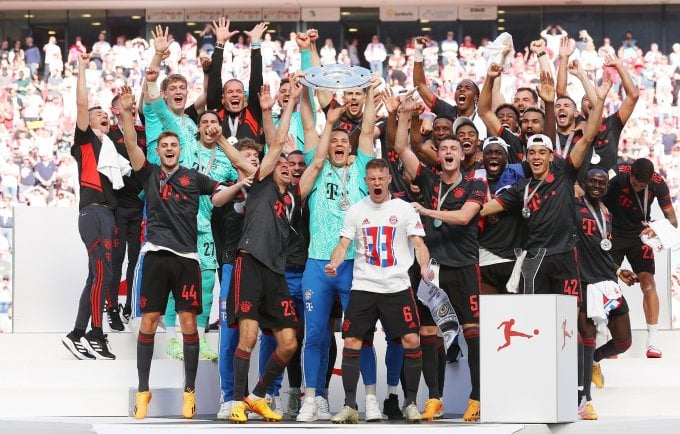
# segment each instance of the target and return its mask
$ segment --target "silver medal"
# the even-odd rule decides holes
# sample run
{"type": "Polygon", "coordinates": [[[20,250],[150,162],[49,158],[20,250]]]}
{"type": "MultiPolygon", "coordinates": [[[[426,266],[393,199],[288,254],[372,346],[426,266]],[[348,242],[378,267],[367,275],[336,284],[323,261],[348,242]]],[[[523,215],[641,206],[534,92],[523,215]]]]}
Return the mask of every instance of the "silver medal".
{"type": "Polygon", "coordinates": [[[527,219],[531,216],[531,212],[529,208],[528,207],[524,207],[521,212],[523,217],[523,218],[527,219]]]}
{"type": "Polygon", "coordinates": [[[601,157],[594,151],[592,156],[591,159],[591,164],[599,164],[601,160],[601,157]]]}
{"type": "Polygon", "coordinates": [[[442,220],[438,219],[434,219],[433,224],[434,227],[436,228],[440,228],[442,224],[442,220]]]}
{"type": "Polygon", "coordinates": [[[233,206],[235,212],[242,215],[245,211],[245,202],[235,202],[233,206]]]}
{"type": "Polygon", "coordinates": [[[602,239],[600,243],[600,246],[603,251],[610,251],[612,248],[612,244],[611,240],[604,238],[606,239],[602,239]]]}
{"type": "Polygon", "coordinates": [[[343,197],[339,202],[338,205],[340,210],[345,211],[349,210],[350,206],[350,201],[343,197]]]}

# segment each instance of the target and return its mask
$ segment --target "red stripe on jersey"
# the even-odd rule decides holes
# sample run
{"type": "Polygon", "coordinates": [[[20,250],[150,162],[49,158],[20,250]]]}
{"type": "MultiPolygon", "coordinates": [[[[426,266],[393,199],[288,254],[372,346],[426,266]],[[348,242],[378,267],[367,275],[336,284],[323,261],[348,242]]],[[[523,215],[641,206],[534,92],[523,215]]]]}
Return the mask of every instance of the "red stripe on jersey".
{"type": "Polygon", "coordinates": [[[97,169],[97,160],[91,143],[81,146],[82,162],[81,174],[80,175],[81,185],[85,187],[91,188],[100,192],[102,191],[100,175],[97,169]]]}
{"type": "Polygon", "coordinates": [[[235,313],[238,313],[239,306],[240,292],[241,269],[242,257],[240,256],[236,258],[234,269],[234,303],[235,313]]]}

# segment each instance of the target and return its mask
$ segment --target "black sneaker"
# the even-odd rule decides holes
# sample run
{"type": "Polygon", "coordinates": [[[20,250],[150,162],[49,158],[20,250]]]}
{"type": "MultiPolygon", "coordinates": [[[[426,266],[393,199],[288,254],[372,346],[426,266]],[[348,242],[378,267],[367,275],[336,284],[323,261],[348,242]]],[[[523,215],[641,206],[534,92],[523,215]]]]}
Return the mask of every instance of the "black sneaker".
{"type": "Polygon", "coordinates": [[[397,394],[389,394],[388,398],[384,400],[383,413],[387,416],[389,420],[403,420],[404,416],[399,406],[399,402],[397,394]]]}
{"type": "Polygon", "coordinates": [[[120,317],[119,310],[116,308],[108,308],[107,311],[109,319],[109,325],[111,330],[114,331],[121,332],[125,330],[125,327],[120,317]]]}
{"type": "Polygon", "coordinates": [[[80,340],[80,342],[94,358],[102,360],[115,360],[115,355],[111,353],[106,335],[102,335],[101,337],[96,337],[92,335],[92,330],[84,335],[80,340]]]}
{"type": "Polygon", "coordinates": [[[119,305],[119,310],[122,311],[122,319],[124,323],[128,324],[130,320],[131,316],[131,307],[129,306],[122,307],[122,305],[119,305]]]}
{"type": "Polygon", "coordinates": [[[65,347],[73,354],[73,356],[80,360],[86,360],[95,359],[95,357],[89,353],[89,352],[81,343],[79,338],[75,337],[74,333],[73,331],[62,338],[62,342],[65,347]]]}

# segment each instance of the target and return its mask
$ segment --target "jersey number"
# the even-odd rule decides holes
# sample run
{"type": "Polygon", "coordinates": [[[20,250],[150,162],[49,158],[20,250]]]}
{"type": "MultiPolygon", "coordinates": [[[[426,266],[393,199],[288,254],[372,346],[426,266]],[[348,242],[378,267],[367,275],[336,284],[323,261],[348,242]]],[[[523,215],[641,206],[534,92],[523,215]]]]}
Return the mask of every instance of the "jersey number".
{"type": "Polygon", "coordinates": [[[182,289],[181,295],[184,300],[189,300],[190,298],[194,300],[198,299],[197,298],[197,294],[195,289],[195,285],[192,284],[189,289],[187,289],[187,285],[184,285],[182,289]]]}
{"type": "Polygon", "coordinates": [[[215,252],[214,242],[205,242],[204,244],[203,242],[204,252],[204,256],[214,256],[215,252]]]}
{"type": "Polygon", "coordinates": [[[295,316],[296,314],[294,305],[292,301],[290,300],[285,300],[281,301],[281,303],[282,308],[283,306],[283,311],[284,317],[295,316]]]}

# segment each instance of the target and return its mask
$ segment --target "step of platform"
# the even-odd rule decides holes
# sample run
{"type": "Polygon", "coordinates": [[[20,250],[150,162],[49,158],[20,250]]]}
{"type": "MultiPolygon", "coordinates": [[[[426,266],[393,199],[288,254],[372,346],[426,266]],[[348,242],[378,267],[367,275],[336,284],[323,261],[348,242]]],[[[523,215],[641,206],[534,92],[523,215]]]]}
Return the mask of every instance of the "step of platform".
{"type": "MultiPolygon", "coordinates": [[[[0,334],[0,361],[9,360],[15,361],[20,360],[74,360],[74,356],[65,348],[61,341],[65,334],[57,333],[15,333],[11,334],[0,334]]],[[[125,332],[107,334],[112,353],[116,355],[118,360],[136,360],[136,333],[127,331],[125,332]]],[[[154,351],[154,359],[170,359],[164,350],[167,342],[165,331],[156,333],[154,351]]],[[[219,336],[217,332],[206,333],[206,339],[213,350],[217,352],[219,336]]],[[[178,333],[178,339],[181,339],[181,333],[178,333]]]]}

